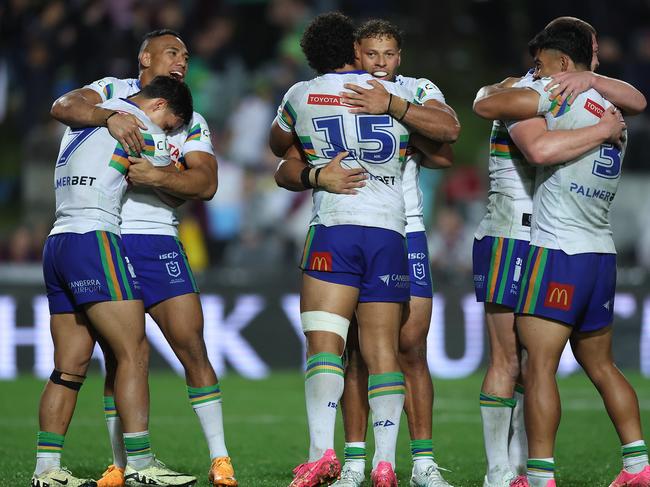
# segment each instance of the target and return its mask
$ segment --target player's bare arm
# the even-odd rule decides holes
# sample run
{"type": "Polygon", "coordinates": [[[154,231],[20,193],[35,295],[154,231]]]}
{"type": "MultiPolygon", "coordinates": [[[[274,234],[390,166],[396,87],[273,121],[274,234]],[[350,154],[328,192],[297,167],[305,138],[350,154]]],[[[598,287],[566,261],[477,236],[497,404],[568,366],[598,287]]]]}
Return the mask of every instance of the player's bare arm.
{"type": "Polygon", "coordinates": [[[529,88],[517,88],[494,85],[490,85],[479,90],[473,104],[473,110],[475,114],[482,118],[489,120],[523,120],[537,116],[539,100],[539,94],[535,91],[529,88]]]}
{"type": "Polygon", "coordinates": [[[285,154],[275,173],[275,178],[277,185],[291,191],[302,191],[310,188],[304,184],[303,177],[308,179],[311,188],[319,188],[331,193],[344,194],[357,194],[356,188],[364,187],[367,174],[363,168],[357,168],[347,169],[341,165],[342,159],[347,156],[347,152],[340,153],[325,166],[320,169],[316,180],[316,169],[305,163],[302,152],[293,144],[285,154]],[[303,172],[309,167],[309,172],[303,176],[303,172]]]}
{"type": "Polygon", "coordinates": [[[341,93],[341,102],[356,107],[351,109],[351,113],[383,114],[387,113],[426,137],[438,142],[454,143],[460,134],[460,124],[453,109],[447,105],[435,100],[429,100],[423,105],[416,105],[400,97],[390,94],[378,80],[371,80],[367,82],[374,87],[369,89],[353,84],[345,84],[345,88],[352,91],[341,93]]]}
{"type": "Polygon", "coordinates": [[[271,128],[269,136],[269,146],[276,157],[283,157],[284,155],[295,142],[295,134],[292,132],[287,132],[280,127],[276,120],[274,121],[271,128]]]}
{"type": "Polygon", "coordinates": [[[633,86],[621,80],[600,75],[590,71],[580,72],[561,72],[550,76],[552,80],[544,89],[550,93],[552,98],[557,97],[560,104],[566,99],[570,105],[578,95],[592,88],[599,92],[602,96],[621,109],[625,115],[635,115],[644,111],[647,105],[646,97],[633,86]]]}
{"type": "Polygon", "coordinates": [[[133,115],[103,108],[96,105],[102,102],[101,96],[93,90],[88,88],[81,88],[69,92],[59,98],[53,103],[50,113],[52,117],[64,124],[73,128],[91,126],[108,128],[109,132],[124,148],[128,152],[140,153],[145,144],[140,129],[146,129],[145,125],[133,115]]]}
{"type": "Polygon", "coordinates": [[[128,157],[131,164],[129,168],[128,177],[132,184],[146,186],[161,190],[174,196],[183,199],[210,200],[216,192],[218,183],[217,170],[217,160],[212,154],[201,151],[192,151],[184,155],[187,168],[183,171],[178,171],[174,169],[154,167],[147,159],[136,157],[128,157]]]}
{"type": "Polygon", "coordinates": [[[571,130],[563,130],[549,131],[543,118],[537,117],[519,122],[510,129],[510,135],[513,141],[521,151],[528,162],[535,165],[551,165],[570,161],[604,143],[620,144],[625,126],[624,122],[614,107],[610,107],[597,124],[587,127],[571,130]]]}
{"type": "Polygon", "coordinates": [[[409,143],[413,145],[423,156],[420,162],[420,166],[432,169],[445,169],[452,166],[454,159],[452,147],[449,143],[442,143],[433,141],[419,134],[411,134],[409,143]]]}

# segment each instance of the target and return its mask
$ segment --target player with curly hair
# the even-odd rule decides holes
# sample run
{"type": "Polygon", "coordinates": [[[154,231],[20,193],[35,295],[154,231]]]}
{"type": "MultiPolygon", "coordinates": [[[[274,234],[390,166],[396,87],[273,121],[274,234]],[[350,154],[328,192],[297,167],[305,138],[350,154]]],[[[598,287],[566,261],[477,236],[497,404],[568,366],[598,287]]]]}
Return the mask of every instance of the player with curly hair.
{"type": "Polygon", "coordinates": [[[401,112],[393,114],[367,115],[350,113],[350,106],[343,103],[340,94],[346,83],[363,85],[373,77],[355,68],[354,26],[349,18],[337,12],[319,15],[306,29],[301,44],[309,63],[321,76],[293,86],[284,97],[271,131],[270,145],[276,155],[283,156],[297,136],[311,164],[301,172],[304,186],[316,187],[322,167],[338,154],[345,166],[363,169],[368,175],[367,183],[356,195],[334,194],[319,190],[314,191],[314,209],[302,259],[301,320],[307,341],[307,365],[305,391],[310,438],[309,460],[295,469],[291,487],[311,487],[335,480],[340,474],[340,464],[333,449],[336,412],[344,386],[342,358],[350,322],[355,312],[359,323],[361,351],[370,373],[367,391],[373,420],[376,447],[372,476],[373,485],[396,486],[397,480],[394,471],[395,449],[401,413],[404,404],[405,384],[397,356],[399,330],[404,303],[409,299],[408,265],[404,237],[405,223],[401,167],[405,157],[409,131],[402,123],[410,93],[398,84],[384,83],[401,112]]]}

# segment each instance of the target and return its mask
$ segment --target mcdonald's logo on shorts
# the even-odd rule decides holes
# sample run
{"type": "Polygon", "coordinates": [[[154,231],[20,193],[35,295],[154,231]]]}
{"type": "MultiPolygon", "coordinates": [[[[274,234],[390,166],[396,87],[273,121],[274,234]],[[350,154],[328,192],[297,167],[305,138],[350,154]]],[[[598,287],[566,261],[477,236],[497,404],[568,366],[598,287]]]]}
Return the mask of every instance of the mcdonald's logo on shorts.
{"type": "Polygon", "coordinates": [[[544,305],[545,307],[558,309],[566,311],[570,310],[575,286],[573,285],[563,284],[552,282],[549,284],[545,299],[544,305]]]}
{"type": "Polygon", "coordinates": [[[332,257],[330,252],[312,252],[311,255],[309,270],[317,271],[332,272],[332,257]]]}

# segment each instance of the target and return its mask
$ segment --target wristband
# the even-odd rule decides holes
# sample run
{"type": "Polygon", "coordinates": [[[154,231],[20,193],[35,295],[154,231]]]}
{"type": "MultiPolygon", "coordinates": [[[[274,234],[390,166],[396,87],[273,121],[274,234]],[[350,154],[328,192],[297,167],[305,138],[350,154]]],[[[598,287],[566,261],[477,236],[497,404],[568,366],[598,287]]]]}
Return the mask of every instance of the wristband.
{"type": "Polygon", "coordinates": [[[311,166],[307,166],[302,170],[300,174],[300,178],[301,182],[305,188],[306,189],[312,189],[313,187],[309,179],[309,175],[311,170],[311,166]]]}
{"type": "Polygon", "coordinates": [[[321,168],[317,168],[315,171],[315,175],[314,178],[315,183],[314,187],[317,188],[319,187],[318,178],[319,180],[319,175],[322,169],[322,166],[321,168]]]}
{"type": "Polygon", "coordinates": [[[411,104],[408,100],[407,102],[406,108],[405,110],[401,116],[397,119],[400,123],[403,120],[411,105],[411,104]]]}
{"type": "Polygon", "coordinates": [[[106,127],[109,119],[114,115],[118,114],[120,112],[116,111],[112,111],[112,113],[107,116],[104,122],[105,124],[106,127]]]}

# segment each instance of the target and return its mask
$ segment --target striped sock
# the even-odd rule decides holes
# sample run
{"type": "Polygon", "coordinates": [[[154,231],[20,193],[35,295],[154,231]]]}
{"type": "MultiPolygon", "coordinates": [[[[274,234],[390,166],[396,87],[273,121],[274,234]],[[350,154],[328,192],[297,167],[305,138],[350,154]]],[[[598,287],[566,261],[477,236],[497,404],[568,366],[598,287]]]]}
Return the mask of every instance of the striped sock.
{"type": "Polygon", "coordinates": [[[622,454],[624,469],[629,472],[635,474],[641,472],[648,464],[648,448],[643,440],[640,440],[623,445],[622,446],[622,454]]]}
{"type": "Polygon", "coordinates": [[[418,471],[425,470],[434,463],[433,448],[433,444],[432,439],[420,439],[418,440],[410,440],[410,446],[413,463],[413,469],[418,471]]]}
{"type": "Polygon", "coordinates": [[[56,433],[39,431],[37,435],[37,449],[35,474],[39,475],[47,471],[60,468],[60,461],[64,443],[65,436],[56,433]]]}
{"type": "Polygon", "coordinates": [[[481,392],[480,395],[480,410],[483,428],[484,444],[487,462],[487,476],[488,482],[498,482],[502,476],[505,469],[509,469],[509,460],[508,443],[512,412],[515,405],[515,400],[511,398],[506,398],[495,396],[481,392]]]}
{"type": "Polygon", "coordinates": [[[524,421],[524,387],[519,384],[515,384],[514,398],[516,404],[512,411],[510,426],[510,437],[508,447],[508,452],[510,464],[518,475],[525,475],[528,452],[528,447],[524,421]]]}
{"type": "Polygon", "coordinates": [[[365,469],[366,453],[366,442],[345,442],[344,454],[345,464],[354,470],[363,473],[365,469]]]}
{"type": "Polygon", "coordinates": [[[127,463],[136,470],[140,470],[148,466],[154,459],[150,444],[149,431],[144,431],[143,432],[129,433],[124,433],[124,441],[127,457],[127,463]]]}
{"type": "Polygon", "coordinates": [[[209,447],[211,459],[228,455],[225,443],[222,408],[222,396],[219,383],[211,386],[194,388],[196,387],[187,386],[188,396],[193,409],[198,417],[205,437],[209,447]]]}
{"type": "Polygon", "coordinates": [[[527,475],[530,487],[546,487],[550,479],[554,479],[554,471],[555,467],[554,460],[551,456],[550,458],[530,458],[527,463],[527,475]]]}
{"type": "Polygon", "coordinates": [[[110,440],[113,454],[113,464],[120,468],[125,468],[127,461],[123,441],[123,431],[120,419],[115,406],[114,398],[111,396],[104,396],[104,412],[110,440]]]}
{"type": "Polygon", "coordinates": [[[344,388],[343,366],[341,357],[334,354],[324,352],[315,354],[308,358],[305,379],[305,395],[310,437],[309,462],[315,461],[322,457],[326,450],[333,448],[337,407],[344,388]]]}
{"type": "Polygon", "coordinates": [[[381,374],[370,374],[368,381],[368,392],[369,404],[372,414],[373,428],[375,440],[375,453],[373,459],[373,469],[382,461],[390,462],[395,468],[395,452],[400,420],[405,398],[405,385],[403,372],[391,372],[381,374]]]}

